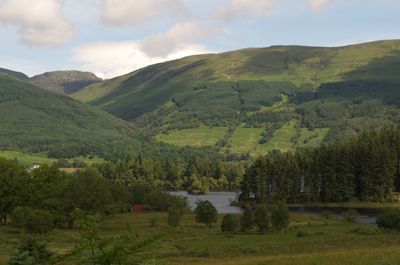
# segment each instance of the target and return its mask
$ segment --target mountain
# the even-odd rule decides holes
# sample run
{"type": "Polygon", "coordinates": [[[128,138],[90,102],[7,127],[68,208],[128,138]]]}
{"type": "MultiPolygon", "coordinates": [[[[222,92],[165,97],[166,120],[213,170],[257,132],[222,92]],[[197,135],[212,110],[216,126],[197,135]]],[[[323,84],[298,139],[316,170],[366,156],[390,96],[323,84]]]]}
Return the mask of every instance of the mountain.
{"type": "Polygon", "coordinates": [[[138,150],[141,143],[128,135],[129,129],[127,124],[105,112],[82,103],[65,96],[49,92],[36,87],[31,84],[0,75],[0,150],[17,150],[35,152],[48,152],[54,157],[72,157],[81,155],[96,154],[104,156],[116,148],[121,147],[120,153],[128,148],[138,150]]]}
{"type": "Polygon", "coordinates": [[[118,117],[131,122],[137,128],[157,140],[180,146],[217,146],[218,151],[233,154],[250,153],[254,155],[264,154],[274,149],[285,151],[300,147],[317,145],[329,139],[353,135],[365,129],[382,127],[388,124],[397,124],[400,120],[400,40],[390,40],[334,48],[293,46],[274,46],[267,48],[253,48],[224,53],[194,56],[150,66],[120,77],[91,85],[70,96],[102,109],[118,117]]]}
{"type": "Polygon", "coordinates": [[[0,68],[0,75],[7,76],[20,80],[28,80],[29,78],[28,76],[23,73],[10,70],[2,68],[0,68]]]}
{"type": "Polygon", "coordinates": [[[92,73],[87,72],[73,71],[55,71],[53,72],[49,72],[39,75],[35,76],[30,79],[30,82],[37,86],[50,91],[59,93],[64,94],[70,94],[76,92],[85,87],[94,83],[97,83],[103,80],[92,73]]]}

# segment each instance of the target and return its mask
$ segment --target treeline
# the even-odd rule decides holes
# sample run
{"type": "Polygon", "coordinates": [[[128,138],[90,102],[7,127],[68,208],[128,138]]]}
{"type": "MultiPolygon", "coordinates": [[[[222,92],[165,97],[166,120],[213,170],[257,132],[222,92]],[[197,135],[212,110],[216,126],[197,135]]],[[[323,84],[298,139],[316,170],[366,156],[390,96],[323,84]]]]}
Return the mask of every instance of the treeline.
{"type": "Polygon", "coordinates": [[[107,215],[116,213],[127,212],[133,204],[142,204],[146,209],[165,211],[172,205],[182,204],[181,199],[163,192],[147,184],[134,183],[130,185],[124,185],[106,178],[94,167],[83,169],[74,174],[66,174],[53,167],[45,165],[30,172],[8,160],[0,159],[0,219],[2,224],[7,224],[10,216],[13,225],[19,226],[32,233],[44,233],[56,227],[73,227],[76,220],[82,214],[94,214],[107,215]]]}
{"type": "Polygon", "coordinates": [[[304,149],[289,153],[272,152],[262,158],[257,159],[247,170],[241,184],[241,201],[254,200],[258,202],[285,201],[292,203],[319,202],[345,202],[354,200],[371,201],[387,201],[392,199],[393,193],[400,191],[400,128],[386,127],[378,132],[372,131],[366,132],[357,137],[346,140],[333,142],[314,149],[304,149]]]}
{"type": "Polygon", "coordinates": [[[217,158],[203,158],[192,155],[187,161],[169,159],[163,160],[144,158],[141,155],[112,162],[95,165],[99,172],[107,179],[125,186],[137,184],[147,184],[153,187],[165,190],[186,190],[194,194],[206,193],[210,191],[237,190],[240,188],[240,182],[245,170],[246,163],[242,162],[224,162],[217,158]]]}

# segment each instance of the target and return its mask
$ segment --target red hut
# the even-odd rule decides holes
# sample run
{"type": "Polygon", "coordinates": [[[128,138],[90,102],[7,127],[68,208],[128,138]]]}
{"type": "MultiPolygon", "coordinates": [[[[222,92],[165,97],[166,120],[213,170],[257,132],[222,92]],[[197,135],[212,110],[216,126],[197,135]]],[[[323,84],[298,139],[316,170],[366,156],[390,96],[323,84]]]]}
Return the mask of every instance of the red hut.
{"type": "Polygon", "coordinates": [[[138,204],[134,204],[134,206],[133,204],[130,210],[132,212],[140,212],[144,211],[144,209],[143,205],[138,204]]]}

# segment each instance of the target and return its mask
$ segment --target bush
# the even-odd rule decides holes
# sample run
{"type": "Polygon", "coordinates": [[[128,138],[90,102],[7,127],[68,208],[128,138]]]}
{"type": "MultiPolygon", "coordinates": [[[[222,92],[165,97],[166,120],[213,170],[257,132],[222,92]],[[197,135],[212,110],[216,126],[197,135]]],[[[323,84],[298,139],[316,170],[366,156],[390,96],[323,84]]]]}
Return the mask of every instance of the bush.
{"type": "Polygon", "coordinates": [[[253,212],[250,208],[246,208],[246,209],[243,214],[241,218],[240,219],[240,229],[242,232],[246,232],[250,230],[251,230],[252,226],[253,228],[254,222],[254,217],[253,212]]]}
{"type": "Polygon", "coordinates": [[[289,221],[289,214],[287,206],[283,203],[279,203],[273,207],[271,219],[272,221],[272,226],[277,230],[282,230],[288,227],[289,221]]]}
{"type": "Polygon", "coordinates": [[[11,224],[16,227],[24,228],[28,219],[30,213],[29,208],[23,207],[17,207],[12,211],[11,215],[11,219],[12,223],[11,224]]]}
{"type": "Polygon", "coordinates": [[[359,214],[356,210],[352,209],[350,209],[348,210],[343,212],[342,215],[343,219],[347,222],[351,223],[355,223],[359,214]]]}
{"type": "Polygon", "coordinates": [[[168,211],[168,224],[174,227],[178,227],[181,222],[182,218],[182,211],[177,207],[170,207],[168,211]]]}
{"type": "Polygon", "coordinates": [[[299,232],[298,230],[296,236],[300,238],[309,236],[309,234],[307,232],[303,231],[300,230],[299,232]]]}
{"type": "Polygon", "coordinates": [[[203,223],[210,227],[211,227],[212,223],[216,223],[217,221],[217,212],[216,208],[212,205],[212,203],[207,200],[206,201],[202,201],[198,202],[194,212],[196,217],[196,222],[201,223],[203,223]]]}
{"type": "Polygon", "coordinates": [[[381,214],[378,216],[377,220],[377,224],[379,228],[396,230],[400,230],[400,210],[398,209],[389,209],[391,210],[386,210],[381,214]]]}
{"type": "Polygon", "coordinates": [[[269,217],[268,210],[266,205],[261,205],[255,210],[254,217],[254,223],[256,227],[257,227],[259,232],[263,233],[268,230],[270,223],[269,217]]]}
{"type": "Polygon", "coordinates": [[[232,233],[236,232],[239,226],[238,220],[234,214],[228,214],[224,216],[224,217],[221,224],[221,231],[224,233],[232,233]]]}
{"type": "Polygon", "coordinates": [[[33,265],[50,264],[50,261],[53,255],[47,248],[46,245],[40,242],[33,238],[27,238],[22,240],[16,251],[14,252],[8,264],[11,265],[33,265]]]}
{"type": "Polygon", "coordinates": [[[34,209],[26,207],[18,207],[14,209],[11,215],[13,225],[19,227],[24,228],[28,233],[43,234],[51,231],[54,227],[54,216],[50,213],[46,211],[38,209],[34,209]]]}

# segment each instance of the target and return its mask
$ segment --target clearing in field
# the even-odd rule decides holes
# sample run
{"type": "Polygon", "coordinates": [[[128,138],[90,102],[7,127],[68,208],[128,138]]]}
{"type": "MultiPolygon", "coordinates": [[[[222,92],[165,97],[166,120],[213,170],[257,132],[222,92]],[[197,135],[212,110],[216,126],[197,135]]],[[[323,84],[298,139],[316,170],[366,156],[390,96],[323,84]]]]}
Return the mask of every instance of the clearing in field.
{"type": "MultiPolygon", "coordinates": [[[[17,159],[18,160],[18,164],[22,166],[30,166],[36,164],[48,164],[50,165],[57,161],[57,159],[48,157],[46,152],[38,153],[26,153],[15,151],[0,151],[0,157],[3,158],[13,160],[13,159],[17,159]]],[[[72,163],[74,159],[76,159],[84,162],[89,165],[96,163],[99,163],[104,162],[104,159],[97,157],[91,157],[93,158],[85,157],[78,157],[71,159],[67,159],[68,163],[72,163]]]]}
{"type": "Polygon", "coordinates": [[[297,138],[297,143],[299,147],[317,147],[321,144],[328,133],[329,132],[329,128],[315,129],[311,131],[306,128],[301,128],[300,131],[300,135],[298,139],[297,138]]]}
{"type": "Polygon", "coordinates": [[[215,145],[218,141],[222,140],[226,133],[228,129],[225,127],[211,127],[201,126],[201,127],[193,129],[176,130],[168,132],[167,134],[161,134],[156,136],[155,139],[158,141],[178,146],[182,147],[186,146],[197,147],[211,146],[215,145]]]}
{"type": "Polygon", "coordinates": [[[258,148],[258,149],[261,153],[262,151],[267,152],[275,149],[284,152],[290,151],[294,149],[294,144],[292,143],[292,139],[297,136],[296,135],[296,129],[297,121],[293,120],[283,125],[282,127],[275,131],[272,137],[267,143],[263,145],[258,148]]]}
{"type": "Polygon", "coordinates": [[[238,153],[240,154],[249,152],[253,154],[264,130],[264,128],[245,128],[241,126],[236,129],[229,141],[228,145],[228,149],[233,153],[238,153]]]}

